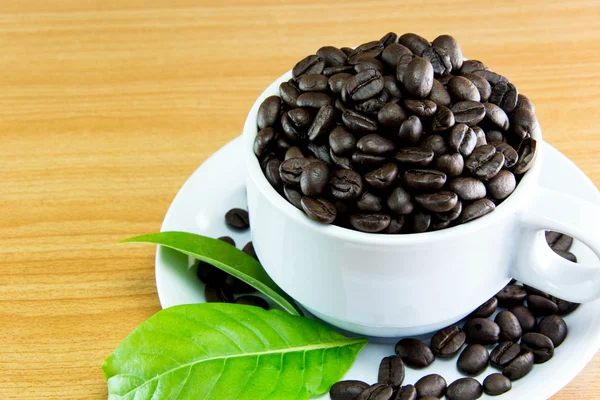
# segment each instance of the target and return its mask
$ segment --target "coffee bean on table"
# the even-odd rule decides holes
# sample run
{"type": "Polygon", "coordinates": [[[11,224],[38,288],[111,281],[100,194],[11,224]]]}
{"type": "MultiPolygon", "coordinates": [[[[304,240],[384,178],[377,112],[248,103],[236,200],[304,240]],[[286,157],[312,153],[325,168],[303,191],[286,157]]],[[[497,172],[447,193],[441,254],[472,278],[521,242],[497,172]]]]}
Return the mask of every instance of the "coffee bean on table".
{"type": "Polygon", "coordinates": [[[411,116],[404,120],[401,124],[398,134],[398,139],[401,141],[414,144],[418,142],[421,137],[423,133],[423,128],[421,120],[416,116],[411,116]]]}
{"type": "Polygon", "coordinates": [[[385,214],[351,214],[350,217],[350,224],[356,229],[363,232],[369,232],[373,233],[382,231],[387,228],[390,223],[391,219],[389,215],[385,214]]]}
{"type": "Polygon", "coordinates": [[[532,351],[534,358],[534,363],[539,364],[543,363],[551,359],[554,353],[554,346],[551,339],[544,335],[539,333],[531,332],[526,334],[521,338],[520,347],[525,351],[532,351]]]}
{"type": "Polygon", "coordinates": [[[383,189],[389,187],[396,179],[398,175],[398,168],[396,164],[392,163],[388,163],[382,167],[368,173],[364,175],[365,181],[372,187],[376,189],[383,189]]]}
{"type": "Polygon", "coordinates": [[[517,341],[522,335],[522,329],[520,325],[519,321],[516,316],[509,311],[504,310],[497,314],[494,321],[500,328],[500,341],[517,341]]]}
{"type": "Polygon", "coordinates": [[[337,211],[335,206],[329,201],[325,199],[321,198],[313,198],[304,196],[301,200],[301,204],[302,208],[307,215],[312,219],[317,222],[328,224],[332,223],[335,219],[337,215],[337,211]]]}
{"type": "Polygon", "coordinates": [[[467,100],[456,103],[452,106],[451,111],[453,113],[455,122],[458,123],[463,123],[467,125],[472,126],[476,125],[484,119],[486,111],[483,104],[476,101],[467,100]]]}
{"type": "Polygon", "coordinates": [[[472,376],[478,375],[487,368],[489,360],[489,354],[487,349],[482,344],[469,344],[461,353],[457,361],[457,369],[464,374],[472,376]]]}
{"type": "Polygon", "coordinates": [[[441,398],[445,394],[447,386],[445,379],[441,376],[437,374],[430,374],[423,377],[417,381],[414,385],[417,391],[418,396],[421,398],[429,396],[434,397],[441,398]]]}
{"type": "Polygon", "coordinates": [[[535,316],[530,310],[530,309],[522,305],[518,305],[513,307],[509,310],[517,318],[524,334],[533,331],[537,325],[537,321],[535,316]]]}
{"type": "Polygon", "coordinates": [[[573,238],[567,235],[563,234],[559,232],[551,231],[546,231],[545,236],[547,242],[552,249],[556,251],[568,251],[573,243],[573,238]]]}
{"type": "Polygon", "coordinates": [[[249,217],[247,211],[239,208],[234,208],[230,210],[225,214],[225,221],[228,226],[235,229],[240,230],[244,230],[249,228],[249,217]]]}
{"type": "Polygon", "coordinates": [[[464,161],[463,156],[459,153],[455,153],[453,154],[445,154],[440,156],[436,159],[435,164],[438,170],[446,174],[446,175],[455,177],[460,175],[462,173],[464,166],[464,161]]]}
{"type": "Polygon", "coordinates": [[[348,380],[335,383],[330,389],[330,394],[331,400],[355,400],[363,391],[369,387],[369,385],[363,381],[353,380],[348,380]]]}
{"type": "Polygon", "coordinates": [[[514,359],[521,354],[521,349],[519,344],[510,341],[506,341],[500,343],[494,348],[490,354],[490,361],[491,365],[497,368],[501,369],[508,365],[514,359]]]}
{"type": "Polygon", "coordinates": [[[459,222],[464,223],[481,217],[487,214],[495,209],[495,205],[490,199],[484,198],[475,201],[465,207],[459,219],[459,222]]]}
{"type": "Polygon", "coordinates": [[[411,94],[418,98],[426,98],[431,91],[434,77],[434,70],[431,62],[426,59],[419,57],[414,57],[407,66],[402,78],[402,82],[406,90],[411,94]]]}
{"type": "Polygon", "coordinates": [[[526,297],[527,307],[534,315],[539,316],[546,316],[554,314],[558,312],[558,306],[551,299],[537,295],[530,295],[526,297]]]}
{"type": "Polygon", "coordinates": [[[267,301],[261,297],[249,295],[239,296],[235,301],[235,303],[238,304],[254,306],[262,308],[265,310],[269,310],[269,306],[267,301]]]}
{"type": "Polygon", "coordinates": [[[512,381],[518,380],[526,375],[530,372],[533,367],[534,363],[534,357],[532,351],[526,351],[518,356],[514,359],[502,370],[502,374],[508,378],[512,381]]]}
{"type": "Polygon", "coordinates": [[[412,385],[406,385],[400,388],[399,388],[395,394],[395,397],[392,397],[392,400],[417,400],[417,393],[416,388],[412,385]]]}
{"type": "Polygon", "coordinates": [[[487,186],[487,192],[490,197],[494,199],[501,200],[506,198],[515,190],[516,186],[516,179],[513,173],[509,171],[505,170],[500,170],[498,174],[488,181],[487,186]]]}
{"type": "Polygon", "coordinates": [[[480,199],[484,198],[486,195],[486,188],[484,184],[479,180],[474,178],[468,177],[459,177],[450,181],[449,186],[450,190],[456,193],[460,199],[468,201],[480,199]]]}
{"type": "Polygon", "coordinates": [[[369,387],[359,394],[356,398],[356,400],[390,400],[393,394],[393,388],[388,385],[378,383],[369,387]]]}
{"type": "Polygon", "coordinates": [[[499,373],[494,373],[486,377],[483,382],[483,389],[486,394],[493,396],[497,396],[505,393],[512,389],[512,384],[510,380],[503,375],[499,373]]]}
{"type": "Polygon", "coordinates": [[[539,323],[539,333],[543,334],[551,339],[555,347],[561,346],[559,345],[563,343],[568,333],[568,329],[565,322],[560,316],[555,314],[542,318],[539,323]]]}
{"type": "Polygon", "coordinates": [[[470,314],[467,318],[486,318],[492,315],[496,310],[498,303],[497,297],[492,297],[487,301],[480,306],[470,314]]]}
{"type": "Polygon", "coordinates": [[[467,343],[475,343],[487,345],[496,343],[499,341],[500,331],[500,327],[493,321],[483,318],[475,318],[467,320],[462,330],[466,333],[467,339],[467,343]]]}
{"type": "Polygon", "coordinates": [[[403,362],[410,367],[418,369],[424,368],[430,365],[435,360],[435,356],[429,347],[424,343],[416,339],[408,338],[400,340],[396,345],[395,350],[396,354],[401,357],[403,362]]]}
{"type": "Polygon", "coordinates": [[[397,388],[401,386],[405,376],[405,368],[401,358],[397,356],[390,356],[382,359],[379,368],[378,379],[378,383],[386,384],[394,388],[397,388]]]}
{"type": "Polygon", "coordinates": [[[258,258],[253,246],[253,244],[250,240],[243,248],[242,251],[254,258],[258,260],[258,258]]]}
{"type": "Polygon", "coordinates": [[[437,332],[431,339],[431,347],[432,351],[437,357],[446,358],[452,357],[460,351],[466,339],[466,335],[457,325],[452,325],[437,332]]]}
{"type": "Polygon", "coordinates": [[[500,305],[505,307],[509,307],[517,305],[523,303],[523,302],[527,296],[527,293],[523,287],[519,285],[511,284],[507,284],[502,290],[498,292],[495,296],[498,300],[500,305]]]}
{"type": "Polygon", "coordinates": [[[445,395],[448,400],[473,400],[477,399],[481,397],[483,393],[483,388],[481,384],[476,380],[472,378],[461,378],[448,385],[445,395]]]}
{"type": "Polygon", "coordinates": [[[232,293],[227,289],[220,287],[214,287],[206,284],[205,289],[205,298],[206,302],[216,302],[233,303],[235,299],[232,293]]]}

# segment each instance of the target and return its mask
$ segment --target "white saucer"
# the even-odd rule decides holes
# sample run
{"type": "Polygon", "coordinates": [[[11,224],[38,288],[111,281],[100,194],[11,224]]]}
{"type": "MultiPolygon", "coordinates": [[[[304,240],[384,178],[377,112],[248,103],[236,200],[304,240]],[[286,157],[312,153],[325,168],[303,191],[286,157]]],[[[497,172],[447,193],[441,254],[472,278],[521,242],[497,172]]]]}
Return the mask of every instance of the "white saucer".
{"type": "MultiPolygon", "coordinates": [[[[237,139],[223,147],[201,165],[185,183],[173,201],[165,217],[161,231],[185,231],[216,237],[227,235],[233,237],[239,249],[250,240],[250,231],[240,233],[228,229],[224,222],[224,214],[233,207],[246,208],[243,161],[239,149],[241,141],[237,139]]],[[[513,383],[513,389],[499,399],[547,399],[556,393],[577,375],[593,357],[600,347],[600,300],[581,306],[565,319],[569,328],[569,334],[566,340],[555,352],[553,359],[542,365],[536,365],[530,374],[521,380],[513,383]]],[[[184,304],[204,302],[203,284],[198,280],[188,257],[172,250],[158,247],[156,259],[156,278],[158,295],[163,308],[184,304]]],[[[594,184],[569,160],[550,145],[545,144],[545,163],[541,180],[542,186],[568,192],[591,201],[600,203],[600,196],[594,184]]],[[[383,357],[394,354],[394,342],[384,343],[369,343],[359,355],[355,363],[347,373],[344,379],[356,379],[371,383],[376,382],[379,363],[383,357]]],[[[404,384],[414,384],[420,377],[432,373],[439,373],[450,383],[463,376],[456,370],[456,357],[449,360],[437,360],[425,370],[407,369],[404,384]]],[[[579,243],[575,243],[572,250],[581,261],[600,263],[591,251],[579,243]]],[[[487,375],[498,371],[491,366],[476,378],[481,382],[487,375]]],[[[423,340],[429,343],[429,337],[423,336],[423,340]]],[[[330,399],[328,394],[319,399],[330,399]]],[[[481,398],[492,398],[486,395],[481,398]]]]}

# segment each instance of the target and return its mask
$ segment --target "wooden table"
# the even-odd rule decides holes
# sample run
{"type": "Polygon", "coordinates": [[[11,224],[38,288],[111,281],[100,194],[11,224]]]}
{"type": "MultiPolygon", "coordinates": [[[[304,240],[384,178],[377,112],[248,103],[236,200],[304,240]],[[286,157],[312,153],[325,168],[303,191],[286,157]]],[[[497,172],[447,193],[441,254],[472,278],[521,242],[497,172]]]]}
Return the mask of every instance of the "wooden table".
{"type": "MultiPolygon", "coordinates": [[[[133,328],[160,309],[154,282],[154,249],[150,246],[117,246],[119,239],[158,230],[166,210],[180,186],[202,161],[240,133],[247,111],[263,88],[301,58],[325,44],[352,46],[379,37],[389,31],[418,32],[431,40],[440,33],[450,33],[460,40],[466,57],[481,59],[506,76],[535,101],[546,140],[564,152],[599,185],[600,61],[600,4],[596,1],[513,1],[494,7],[470,0],[430,1],[425,7],[417,1],[385,2],[304,0],[294,2],[169,0],[104,0],[4,1],[0,5],[0,239],[0,395],[1,399],[106,398],[107,391],[99,365],[133,328]]],[[[600,399],[600,354],[580,375],[554,399],[600,399]]]]}

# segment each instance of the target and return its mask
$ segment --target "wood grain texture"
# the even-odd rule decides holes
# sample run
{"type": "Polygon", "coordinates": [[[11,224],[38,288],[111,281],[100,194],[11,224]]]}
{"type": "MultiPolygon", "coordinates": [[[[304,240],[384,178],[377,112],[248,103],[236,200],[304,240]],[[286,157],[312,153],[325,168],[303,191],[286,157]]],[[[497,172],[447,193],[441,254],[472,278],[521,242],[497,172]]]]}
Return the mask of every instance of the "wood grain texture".
{"type": "MultiPolygon", "coordinates": [[[[154,282],[154,248],[116,245],[120,239],[158,230],[168,206],[182,183],[205,158],[240,133],[247,111],[263,88],[299,60],[325,44],[352,46],[379,37],[388,31],[417,32],[430,39],[447,32],[459,39],[467,57],[480,59],[510,79],[535,102],[546,140],[565,153],[599,185],[600,59],[600,4],[596,1],[506,1],[495,5],[464,0],[419,2],[415,1],[286,1],[98,0],[0,1],[0,222],[0,398],[5,399],[104,399],[107,394],[100,367],[102,361],[133,328],[159,309],[154,282]]],[[[600,399],[600,355],[554,399],[600,399]]]]}

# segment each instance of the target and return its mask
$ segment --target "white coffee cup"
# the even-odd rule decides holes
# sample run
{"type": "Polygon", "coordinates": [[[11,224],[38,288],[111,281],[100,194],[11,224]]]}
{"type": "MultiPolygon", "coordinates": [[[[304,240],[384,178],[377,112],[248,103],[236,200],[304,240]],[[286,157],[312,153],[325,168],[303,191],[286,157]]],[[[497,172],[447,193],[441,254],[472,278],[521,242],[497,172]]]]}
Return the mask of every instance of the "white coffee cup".
{"type": "Polygon", "coordinates": [[[572,263],[555,254],[545,243],[544,230],[554,230],[573,236],[587,245],[600,257],[600,207],[567,194],[541,188],[538,184],[543,155],[542,137],[540,133],[532,135],[538,141],[536,162],[523,178],[512,195],[488,215],[462,225],[443,230],[418,234],[392,235],[366,233],[314,222],[275,191],[267,181],[253,152],[253,143],[257,130],[257,110],[266,97],[279,94],[279,84],[292,78],[289,71],[271,84],[257,99],[246,120],[243,133],[243,151],[247,168],[247,195],[254,248],[266,271],[279,286],[313,314],[337,327],[364,335],[386,337],[413,335],[436,330],[461,319],[498,292],[513,278],[568,301],[583,302],[600,297],[600,269],[592,265],[572,263]]]}

